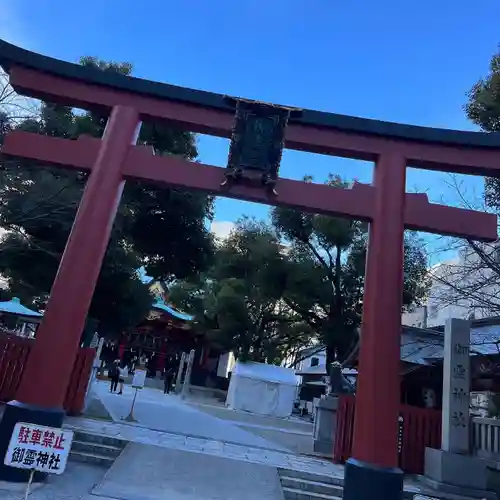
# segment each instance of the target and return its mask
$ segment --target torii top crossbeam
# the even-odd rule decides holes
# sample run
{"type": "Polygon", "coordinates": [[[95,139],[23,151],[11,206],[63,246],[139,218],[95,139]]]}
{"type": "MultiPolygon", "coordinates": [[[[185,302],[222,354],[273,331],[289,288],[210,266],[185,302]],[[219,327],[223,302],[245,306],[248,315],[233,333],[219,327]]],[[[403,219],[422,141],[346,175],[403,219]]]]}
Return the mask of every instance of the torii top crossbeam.
{"type": "MultiPolygon", "coordinates": [[[[227,104],[224,95],[150,81],[73,64],[31,52],[0,40],[0,64],[10,74],[12,86],[21,94],[89,109],[109,109],[118,104],[135,106],[142,118],[163,118],[191,131],[223,137],[230,137],[233,124],[234,110],[227,104]]],[[[407,125],[310,110],[302,110],[301,116],[292,121],[287,131],[287,148],[366,160],[374,160],[387,149],[386,139],[401,141],[402,152],[412,166],[451,172],[488,175],[497,170],[495,150],[500,149],[500,134],[489,134],[407,125]],[[363,136],[362,141],[352,139],[355,135],[363,136]],[[442,146],[446,146],[447,154],[442,153],[442,146]]]]}
{"type": "MultiPolygon", "coordinates": [[[[0,63],[10,75],[11,86],[21,94],[88,109],[110,109],[117,104],[134,107],[142,118],[164,119],[187,130],[229,138],[233,125],[234,111],[226,102],[223,95],[175,86],[102,71],[49,58],[0,41],[0,63]]],[[[499,170],[498,152],[500,148],[500,135],[438,129],[397,124],[304,109],[298,119],[291,118],[286,133],[286,148],[374,161],[385,152],[396,147],[407,163],[417,167],[452,172],[494,176],[499,170]]],[[[333,196],[330,187],[315,185],[307,191],[295,191],[299,181],[279,180],[278,199],[270,199],[261,191],[250,192],[237,186],[227,194],[220,187],[221,169],[202,165],[175,158],[153,158],[145,147],[132,149],[123,170],[125,176],[200,189],[216,194],[265,203],[294,205],[303,209],[370,220],[373,212],[373,194],[371,186],[357,185],[350,193],[338,188],[333,196]]],[[[429,203],[425,194],[407,194],[405,224],[407,228],[442,234],[486,240],[496,240],[496,224],[493,216],[429,203]]],[[[8,136],[3,153],[24,156],[44,162],[89,170],[97,154],[99,143],[74,143],[55,138],[41,137],[26,133],[17,132],[8,136]]]]}

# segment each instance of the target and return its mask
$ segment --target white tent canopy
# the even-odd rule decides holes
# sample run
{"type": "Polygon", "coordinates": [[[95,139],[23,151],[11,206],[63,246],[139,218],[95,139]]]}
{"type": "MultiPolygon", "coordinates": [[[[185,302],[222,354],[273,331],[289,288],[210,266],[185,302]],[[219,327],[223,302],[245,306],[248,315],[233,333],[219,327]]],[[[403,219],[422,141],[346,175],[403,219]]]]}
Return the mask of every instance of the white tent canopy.
{"type": "Polygon", "coordinates": [[[236,362],[233,369],[226,402],[226,406],[236,410],[246,411],[262,415],[277,417],[286,417],[291,416],[296,393],[297,381],[294,370],[278,366],[252,362],[236,362]]]}

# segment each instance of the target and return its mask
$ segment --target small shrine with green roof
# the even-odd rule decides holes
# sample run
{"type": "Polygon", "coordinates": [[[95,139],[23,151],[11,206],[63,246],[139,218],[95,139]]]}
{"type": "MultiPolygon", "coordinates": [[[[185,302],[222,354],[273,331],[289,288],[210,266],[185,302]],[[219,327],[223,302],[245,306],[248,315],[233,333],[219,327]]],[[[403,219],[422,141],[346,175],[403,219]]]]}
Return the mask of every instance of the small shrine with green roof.
{"type": "Polygon", "coordinates": [[[36,329],[43,315],[43,314],[37,311],[30,309],[22,304],[19,298],[15,297],[10,300],[0,302],[0,333],[9,334],[31,338],[35,335],[36,329]]]}

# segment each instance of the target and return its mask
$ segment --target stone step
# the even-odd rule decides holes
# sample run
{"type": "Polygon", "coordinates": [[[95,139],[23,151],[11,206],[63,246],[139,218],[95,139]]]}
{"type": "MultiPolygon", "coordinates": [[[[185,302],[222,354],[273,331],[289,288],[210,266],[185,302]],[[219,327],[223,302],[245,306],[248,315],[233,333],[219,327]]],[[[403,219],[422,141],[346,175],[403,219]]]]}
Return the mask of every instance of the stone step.
{"type": "Polygon", "coordinates": [[[328,495],[306,491],[302,489],[297,489],[286,487],[282,488],[285,500],[328,500],[342,498],[342,493],[332,495],[328,495]]]}
{"type": "Polygon", "coordinates": [[[74,441],[82,442],[87,443],[92,443],[100,445],[112,446],[117,448],[124,449],[128,442],[122,439],[98,434],[95,434],[77,430],[75,430],[74,435],[74,441]]]}
{"type": "Polygon", "coordinates": [[[342,493],[343,489],[341,485],[328,484],[323,482],[313,481],[304,479],[285,476],[281,476],[280,480],[283,488],[286,488],[292,490],[300,490],[309,493],[321,494],[330,497],[342,497],[342,493]]]}
{"type": "Polygon", "coordinates": [[[478,500],[496,500],[497,496],[493,492],[487,491],[481,496],[474,495],[474,496],[450,493],[441,491],[432,490],[430,491],[423,491],[413,494],[411,500],[472,500],[475,498],[478,500]]]}
{"type": "Polygon", "coordinates": [[[113,458],[95,453],[91,453],[82,451],[74,451],[72,450],[69,455],[69,459],[73,461],[81,462],[109,468],[114,462],[114,458],[113,458]]]}
{"type": "Polygon", "coordinates": [[[287,469],[280,469],[279,472],[280,477],[286,477],[296,479],[300,479],[313,482],[336,486],[343,486],[343,478],[338,477],[331,475],[326,475],[315,473],[310,472],[287,469]]]}
{"type": "MultiPolygon", "coordinates": [[[[313,493],[328,495],[330,492],[326,490],[331,487],[335,492],[331,498],[341,498],[342,496],[344,482],[342,478],[334,476],[296,470],[280,469],[279,473],[283,488],[288,488],[309,491],[313,493]],[[292,482],[296,483],[292,486],[292,482]]],[[[403,496],[404,500],[413,500],[414,496],[419,492],[414,490],[412,491],[404,491],[403,496]]],[[[435,494],[436,500],[454,500],[435,494]]]]}
{"type": "Polygon", "coordinates": [[[102,456],[106,456],[110,458],[116,459],[120,454],[124,448],[111,445],[101,444],[84,441],[73,440],[72,445],[72,450],[76,452],[83,452],[97,454],[102,456]]]}
{"type": "Polygon", "coordinates": [[[475,498],[481,500],[497,500],[497,495],[492,491],[486,491],[474,489],[447,484],[442,484],[427,477],[423,476],[417,476],[415,486],[420,490],[418,494],[421,495],[421,499],[415,496],[415,500],[418,500],[430,498],[436,498],[440,500],[469,500],[475,498]]]}

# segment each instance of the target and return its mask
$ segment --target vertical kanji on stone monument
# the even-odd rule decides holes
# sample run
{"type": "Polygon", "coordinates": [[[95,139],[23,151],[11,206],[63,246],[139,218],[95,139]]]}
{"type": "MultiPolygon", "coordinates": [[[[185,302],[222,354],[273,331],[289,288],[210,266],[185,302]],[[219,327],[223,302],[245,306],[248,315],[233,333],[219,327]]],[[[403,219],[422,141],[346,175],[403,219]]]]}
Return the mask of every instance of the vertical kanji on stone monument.
{"type": "Polygon", "coordinates": [[[470,395],[470,322],[453,318],[447,321],[445,326],[444,347],[442,414],[442,449],[449,452],[465,454],[469,452],[469,417],[470,395]]]}

